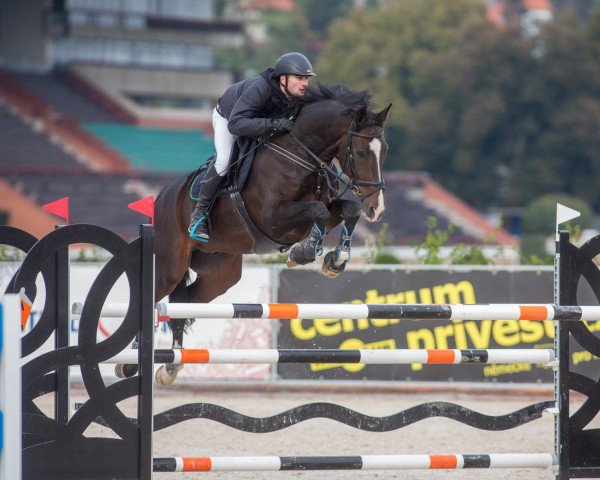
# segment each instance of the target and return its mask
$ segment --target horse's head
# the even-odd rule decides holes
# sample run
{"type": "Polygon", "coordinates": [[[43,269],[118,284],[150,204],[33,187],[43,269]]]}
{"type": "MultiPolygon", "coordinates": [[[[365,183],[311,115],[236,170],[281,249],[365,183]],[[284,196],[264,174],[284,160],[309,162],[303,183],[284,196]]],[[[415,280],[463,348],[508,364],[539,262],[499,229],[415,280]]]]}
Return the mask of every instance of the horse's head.
{"type": "Polygon", "coordinates": [[[366,91],[355,92],[343,85],[331,86],[320,84],[308,88],[303,96],[293,100],[291,111],[298,108],[299,112],[292,134],[300,139],[305,151],[309,150],[317,163],[322,162],[329,164],[336,156],[344,173],[348,178],[347,182],[361,200],[364,213],[370,221],[378,221],[384,210],[382,167],[387,151],[387,146],[383,134],[383,127],[391,105],[378,113],[372,110],[371,95],[366,91]]]}
{"type": "Polygon", "coordinates": [[[385,208],[383,193],[385,187],[382,176],[384,163],[388,148],[384,135],[384,130],[383,126],[392,104],[378,113],[372,112],[368,106],[362,106],[354,113],[346,135],[346,140],[341,143],[337,156],[342,169],[349,178],[353,189],[361,200],[363,212],[371,222],[379,220],[385,208]]]}

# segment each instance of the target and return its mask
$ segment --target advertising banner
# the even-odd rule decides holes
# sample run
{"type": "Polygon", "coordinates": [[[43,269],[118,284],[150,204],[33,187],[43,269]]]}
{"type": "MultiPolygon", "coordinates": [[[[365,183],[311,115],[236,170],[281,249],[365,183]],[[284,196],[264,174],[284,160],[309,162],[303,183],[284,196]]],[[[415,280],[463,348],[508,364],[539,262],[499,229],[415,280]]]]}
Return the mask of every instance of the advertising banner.
{"type": "MultiPolygon", "coordinates": [[[[549,268],[537,270],[515,270],[421,269],[417,268],[407,269],[352,271],[345,272],[337,279],[327,279],[315,271],[282,270],[279,277],[278,301],[284,303],[365,303],[369,304],[416,303],[428,304],[553,303],[553,273],[549,268]]],[[[395,349],[471,349],[534,348],[553,349],[554,322],[493,320],[473,321],[413,321],[389,319],[325,319],[279,321],[278,348],[395,349]]],[[[284,379],[389,380],[416,381],[539,382],[553,383],[553,372],[550,366],[516,363],[508,364],[426,365],[421,364],[401,365],[328,364],[278,364],[278,375],[284,379]]],[[[600,362],[580,348],[572,340],[572,362],[583,372],[599,371],[600,362]]],[[[598,301],[588,287],[580,287],[578,298],[581,305],[597,305],[598,301]]],[[[587,326],[593,331],[600,330],[600,322],[592,322],[587,326]]]]}

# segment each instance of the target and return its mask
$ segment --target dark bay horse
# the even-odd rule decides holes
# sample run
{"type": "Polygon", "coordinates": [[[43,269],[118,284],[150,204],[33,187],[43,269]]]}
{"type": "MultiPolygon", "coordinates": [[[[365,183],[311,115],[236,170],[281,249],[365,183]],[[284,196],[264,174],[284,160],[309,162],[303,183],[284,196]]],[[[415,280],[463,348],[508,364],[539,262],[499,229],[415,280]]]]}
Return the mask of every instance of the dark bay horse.
{"type": "MultiPolygon", "coordinates": [[[[308,89],[303,97],[296,99],[291,111],[299,112],[291,132],[267,138],[256,151],[252,169],[242,193],[249,217],[258,230],[268,237],[274,252],[277,245],[292,247],[288,261],[289,266],[308,263],[321,253],[323,236],[337,225],[343,222],[342,234],[337,248],[326,255],[322,272],[331,278],[340,274],[349,259],[350,244],[355,225],[362,211],[370,222],[378,220],[384,209],[382,169],[388,148],[383,135],[383,126],[391,105],[378,113],[374,113],[371,98],[367,91],[355,92],[343,86],[320,85],[308,89]],[[332,170],[335,158],[344,174],[332,170]]],[[[156,302],[168,295],[171,302],[209,302],[226,291],[241,279],[243,254],[258,253],[261,244],[255,232],[238,214],[231,198],[222,196],[215,203],[210,214],[212,230],[210,243],[200,243],[188,237],[187,228],[194,205],[189,196],[188,188],[193,172],[168,184],[155,201],[156,302]],[[189,284],[188,269],[197,273],[196,279],[189,284]]],[[[182,348],[184,328],[194,319],[182,320],[171,319],[169,323],[173,333],[173,348],[182,348]]],[[[157,372],[157,382],[163,384],[172,383],[182,365],[168,365],[157,372]]],[[[133,371],[122,372],[129,376],[133,371]]]]}

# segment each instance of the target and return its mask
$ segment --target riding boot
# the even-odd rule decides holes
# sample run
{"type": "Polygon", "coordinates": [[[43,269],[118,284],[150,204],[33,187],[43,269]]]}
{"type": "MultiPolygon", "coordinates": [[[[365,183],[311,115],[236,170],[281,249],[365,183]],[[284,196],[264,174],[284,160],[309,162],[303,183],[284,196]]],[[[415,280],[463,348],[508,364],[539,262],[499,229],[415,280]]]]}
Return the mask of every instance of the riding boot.
{"type": "Polygon", "coordinates": [[[201,242],[208,242],[210,238],[209,213],[212,203],[213,198],[218,192],[225,178],[218,175],[213,164],[208,169],[202,182],[196,206],[191,216],[191,220],[188,230],[190,237],[201,242]]]}

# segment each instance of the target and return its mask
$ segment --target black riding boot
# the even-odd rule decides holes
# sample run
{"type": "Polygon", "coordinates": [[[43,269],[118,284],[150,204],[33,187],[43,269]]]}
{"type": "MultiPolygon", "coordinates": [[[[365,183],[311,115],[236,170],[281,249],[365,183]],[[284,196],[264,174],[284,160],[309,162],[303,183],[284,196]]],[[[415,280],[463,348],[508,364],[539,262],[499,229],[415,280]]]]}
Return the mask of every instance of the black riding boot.
{"type": "Polygon", "coordinates": [[[208,169],[202,182],[196,206],[191,216],[191,220],[188,230],[190,237],[201,242],[207,242],[210,240],[209,213],[213,198],[217,193],[225,177],[218,176],[214,166],[210,166],[208,169]]]}

